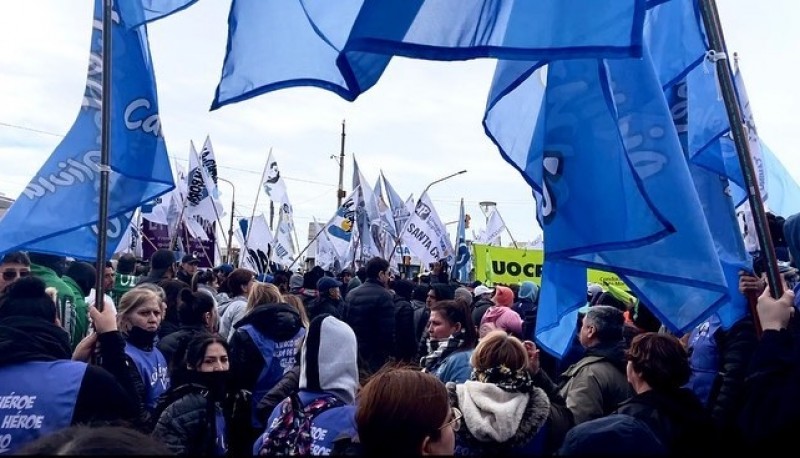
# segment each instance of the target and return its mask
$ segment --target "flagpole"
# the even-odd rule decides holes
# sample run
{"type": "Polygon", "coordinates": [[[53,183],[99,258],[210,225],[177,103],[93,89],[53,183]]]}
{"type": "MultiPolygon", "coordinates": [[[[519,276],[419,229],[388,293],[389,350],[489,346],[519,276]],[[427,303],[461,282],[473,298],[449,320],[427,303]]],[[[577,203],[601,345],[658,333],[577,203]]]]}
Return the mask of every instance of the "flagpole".
{"type": "MultiPolygon", "coordinates": [[[[215,213],[216,221],[219,225],[219,229],[224,231],[220,216],[216,206],[215,199],[214,195],[210,195],[212,207],[215,213]]],[[[223,258],[221,250],[216,240],[216,227],[213,232],[214,232],[214,245],[219,256],[221,261],[223,258]]],[[[197,161],[199,167],[206,168],[196,150],[192,148],[194,154],[197,161]]],[[[215,263],[206,254],[206,258],[213,268],[215,263]]],[[[230,252],[230,245],[227,245],[226,250],[230,252]]],[[[202,177],[208,174],[204,175],[202,169],[200,172],[202,177]]],[[[213,180],[209,175],[208,177],[213,183],[213,180]]],[[[217,183],[214,183],[215,188],[217,187],[217,183]]],[[[208,183],[206,183],[206,187],[208,190],[208,183]]],[[[204,249],[204,255],[205,253],[205,247],[204,249]]]]}
{"type": "MultiPolygon", "coordinates": [[[[704,0],[700,2],[703,20],[712,51],[716,57],[716,66],[719,83],[730,124],[731,130],[744,180],[758,240],[766,261],[766,272],[772,296],[778,299],[783,293],[784,289],[770,232],[761,194],[752,160],[749,144],[741,110],[738,104],[733,75],[725,54],[726,48],[718,11],[715,0],[704,0]]],[[[756,328],[759,333],[761,329],[759,318],[756,310],[752,310],[756,328]]],[[[755,308],[753,303],[750,308],[755,308]]]]}
{"type": "Polygon", "coordinates": [[[501,215],[497,210],[495,207],[495,211],[503,224],[503,225],[512,241],[514,248],[518,248],[517,242],[516,242],[507,225],[501,215]]]}
{"type": "Polygon", "coordinates": [[[327,224],[322,227],[303,249],[295,258],[291,264],[289,265],[288,270],[291,270],[294,265],[307,250],[311,245],[322,233],[327,226],[327,224]]]}
{"type": "Polygon", "coordinates": [[[111,92],[112,52],[112,0],[103,0],[102,35],[103,50],[102,65],[102,93],[101,116],[101,155],[98,167],[100,175],[98,219],[97,230],[98,238],[96,268],[98,273],[95,284],[95,307],[101,312],[103,308],[104,280],[102,273],[105,268],[107,237],[110,160],[111,92]]]}
{"type": "Polygon", "coordinates": [[[248,226],[247,234],[245,234],[245,247],[249,246],[248,245],[249,239],[254,218],[256,211],[259,198],[267,167],[269,162],[269,158],[272,152],[272,147],[270,150],[262,172],[262,174],[259,182],[258,189],[252,211],[250,220],[248,226]]]}

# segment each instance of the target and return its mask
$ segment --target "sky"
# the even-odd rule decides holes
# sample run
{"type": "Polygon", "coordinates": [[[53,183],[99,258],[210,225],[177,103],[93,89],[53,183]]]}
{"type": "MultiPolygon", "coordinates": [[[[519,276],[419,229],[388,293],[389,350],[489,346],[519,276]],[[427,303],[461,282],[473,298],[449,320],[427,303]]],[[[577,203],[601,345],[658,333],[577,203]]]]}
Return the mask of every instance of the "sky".
{"type": "MultiPolygon", "coordinates": [[[[460,62],[428,62],[394,58],[379,83],[352,103],[318,88],[289,88],[209,111],[225,54],[229,0],[201,0],[188,9],[149,25],[150,46],[157,81],[162,129],[172,160],[187,166],[190,140],[199,148],[209,135],[217,157],[218,175],[234,184],[219,183],[224,209],[223,226],[226,233],[235,191],[235,216],[250,216],[253,212],[269,214],[267,195],[258,196],[260,175],[271,147],[285,178],[301,249],[307,240],[308,222],[329,220],[335,210],[339,170],[335,159],[340,153],[342,120],[346,121],[344,189],[350,191],[354,155],[366,179],[373,185],[381,171],[404,198],[413,193],[416,198],[430,182],[464,169],[468,172],[430,187],[429,193],[439,215],[454,233],[461,197],[476,233],[486,224],[478,202],[494,201],[515,240],[520,243],[533,240],[542,232],[535,219],[535,202],[524,179],[502,159],[493,143],[485,136],[481,122],[495,64],[489,59],[460,62]]],[[[15,199],[72,125],[80,107],[86,76],[94,0],[7,0],[0,4],[0,193],[15,199]]],[[[760,136],[799,182],[800,158],[793,150],[800,140],[796,111],[800,104],[800,91],[794,90],[800,60],[796,53],[800,35],[795,18],[800,17],[800,3],[795,0],[717,0],[729,52],[737,52],[760,136]]],[[[507,232],[501,237],[504,246],[511,241],[507,232]]]]}

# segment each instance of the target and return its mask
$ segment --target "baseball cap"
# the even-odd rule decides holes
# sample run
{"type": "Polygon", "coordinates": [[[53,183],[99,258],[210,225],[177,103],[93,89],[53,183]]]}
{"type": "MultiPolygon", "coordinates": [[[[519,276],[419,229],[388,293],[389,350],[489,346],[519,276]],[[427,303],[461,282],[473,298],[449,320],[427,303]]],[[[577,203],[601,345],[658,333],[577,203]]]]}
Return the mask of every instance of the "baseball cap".
{"type": "Polygon", "coordinates": [[[484,285],[479,285],[474,289],[473,294],[476,297],[486,293],[491,293],[495,290],[492,288],[490,288],[484,285]]]}
{"type": "Polygon", "coordinates": [[[317,291],[326,291],[332,288],[338,287],[343,284],[341,282],[332,277],[325,276],[318,280],[317,285],[317,291]]]}
{"type": "Polygon", "coordinates": [[[197,258],[193,255],[188,254],[182,257],[181,263],[199,263],[199,259],[197,258]]]}

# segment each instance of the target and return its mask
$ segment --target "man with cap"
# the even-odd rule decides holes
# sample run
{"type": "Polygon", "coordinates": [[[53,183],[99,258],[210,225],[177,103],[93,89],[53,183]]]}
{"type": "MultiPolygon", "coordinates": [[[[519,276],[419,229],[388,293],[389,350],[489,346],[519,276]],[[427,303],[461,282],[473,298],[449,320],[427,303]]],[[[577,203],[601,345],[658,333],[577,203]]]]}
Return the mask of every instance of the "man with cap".
{"type": "Polygon", "coordinates": [[[472,315],[473,321],[477,326],[480,323],[486,311],[494,304],[491,299],[494,289],[483,285],[479,285],[474,288],[473,293],[474,298],[472,315]]]}
{"type": "Polygon", "coordinates": [[[317,297],[308,304],[307,311],[309,320],[313,320],[317,316],[324,314],[328,314],[341,320],[344,303],[341,298],[341,293],[339,288],[343,283],[332,277],[324,276],[318,280],[316,285],[317,297]]]}
{"type": "MultiPolygon", "coordinates": [[[[172,251],[164,249],[159,249],[152,254],[150,260],[150,269],[148,274],[140,277],[137,282],[137,285],[145,283],[158,283],[165,279],[172,279],[174,276],[174,265],[175,257],[172,251]]],[[[190,281],[187,285],[190,285],[190,281]]]]}
{"type": "Polygon", "coordinates": [[[176,275],[176,278],[190,285],[191,285],[192,279],[194,275],[198,269],[199,259],[192,254],[188,254],[183,256],[180,267],[176,275]]]}

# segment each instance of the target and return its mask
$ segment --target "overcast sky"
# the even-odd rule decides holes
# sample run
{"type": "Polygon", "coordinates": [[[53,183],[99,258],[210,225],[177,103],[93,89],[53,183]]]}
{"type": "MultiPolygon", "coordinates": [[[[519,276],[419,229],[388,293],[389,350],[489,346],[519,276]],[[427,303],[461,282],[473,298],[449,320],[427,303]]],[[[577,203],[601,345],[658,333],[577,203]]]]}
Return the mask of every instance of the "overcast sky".
{"type": "MultiPolygon", "coordinates": [[[[226,44],[229,0],[201,0],[190,8],[149,26],[150,41],[157,81],[162,127],[171,157],[186,166],[190,139],[200,148],[206,136],[211,135],[221,177],[236,183],[236,216],[249,216],[255,204],[260,175],[270,147],[286,179],[299,237],[304,242],[312,217],[325,222],[335,210],[339,166],[330,156],[339,154],[342,119],[347,123],[344,187],[349,191],[354,153],[364,176],[373,184],[381,171],[404,198],[413,193],[416,198],[431,181],[466,168],[468,173],[433,186],[429,193],[443,221],[457,220],[459,200],[462,196],[476,232],[485,225],[477,202],[494,200],[516,240],[531,241],[541,232],[535,219],[535,203],[525,182],[501,157],[483,131],[481,123],[494,66],[491,60],[460,62],[426,62],[395,58],[379,83],[353,103],[317,88],[293,88],[270,93],[211,112],[209,108],[220,75],[226,44]]],[[[0,193],[16,198],[73,123],[79,109],[85,85],[93,0],[4,0],[0,6],[0,193]]],[[[729,51],[737,51],[759,133],[796,179],[800,178],[800,157],[793,150],[800,140],[796,111],[800,103],[800,91],[796,91],[798,61],[800,3],[795,0],[718,0],[729,51]]],[[[225,211],[230,212],[232,191],[228,184],[220,184],[225,211]]],[[[261,195],[256,211],[268,214],[268,199],[261,195]]]]}

